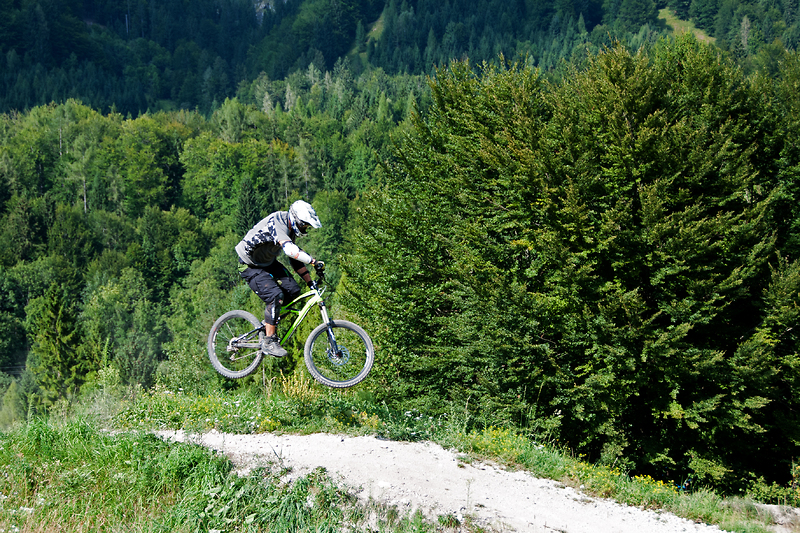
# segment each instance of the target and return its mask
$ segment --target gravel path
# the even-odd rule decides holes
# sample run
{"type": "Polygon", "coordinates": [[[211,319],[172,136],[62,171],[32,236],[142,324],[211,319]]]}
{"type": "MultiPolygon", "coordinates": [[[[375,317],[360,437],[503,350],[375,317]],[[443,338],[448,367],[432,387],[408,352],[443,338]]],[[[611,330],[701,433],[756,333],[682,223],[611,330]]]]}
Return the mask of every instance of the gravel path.
{"type": "Polygon", "coordinates": [[[291,476],[297,477],[321,466],[335,479],[353,488],[361,500],[371,498],[396,507],[400,512],[419,510],[434,521],[438,515],[449,514],[460,518],[469,513],[478,524],[496,531],[550,533],[672,533],[676,532],[705,533],[721,531],[718,527],[694,523],[671,514],[644,510],[620,504],[610,500],[593,498],[553,481],[536,478],[523,471],[509,471],[481,462],[462,463],[457,454],[432,443],[415,443],[380,440],[374,437],[354,437],[326,434],[314,434],[305,436],[264,434],[244,435],[217,433],[191,434],[180,431],[159,432],[163,438],[200,444],[224,452],[243,473],[254,467],[276,462],[291,468],[291,476]]]}

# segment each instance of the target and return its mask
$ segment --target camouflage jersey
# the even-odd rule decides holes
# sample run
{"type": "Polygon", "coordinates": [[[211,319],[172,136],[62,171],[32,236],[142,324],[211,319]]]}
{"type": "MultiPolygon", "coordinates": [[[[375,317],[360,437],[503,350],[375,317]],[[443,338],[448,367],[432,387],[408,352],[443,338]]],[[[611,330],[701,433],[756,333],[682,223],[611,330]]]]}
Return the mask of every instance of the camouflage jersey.
{"type": "Polygon", "coordinates": [[[313,263],[314,259],[307,253],[294,244],[294,240],[297,236],[291,225],[288,211],[279,211],[271,214],[256,224],[236,246],[236,251],[239,257],[247,266],[264,267],[271,265],[282,251],[291,259],[303,263],[313,263]]]}

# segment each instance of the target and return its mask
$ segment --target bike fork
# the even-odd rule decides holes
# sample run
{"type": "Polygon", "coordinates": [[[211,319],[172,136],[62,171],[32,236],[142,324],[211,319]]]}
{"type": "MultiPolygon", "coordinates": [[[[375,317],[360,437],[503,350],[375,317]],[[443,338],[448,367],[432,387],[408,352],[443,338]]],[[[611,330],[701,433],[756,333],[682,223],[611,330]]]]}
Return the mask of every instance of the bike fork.
{"type": "Polygon", "coordinates": [[[333,328],[333,321],[329,317],[326,307],[323,301],[320,301],[319,305],[323,322],[327,325],[327,335],[330,348],[333,354],[337,354],[338,355],[340,351],[336,340],[333,328]]]}

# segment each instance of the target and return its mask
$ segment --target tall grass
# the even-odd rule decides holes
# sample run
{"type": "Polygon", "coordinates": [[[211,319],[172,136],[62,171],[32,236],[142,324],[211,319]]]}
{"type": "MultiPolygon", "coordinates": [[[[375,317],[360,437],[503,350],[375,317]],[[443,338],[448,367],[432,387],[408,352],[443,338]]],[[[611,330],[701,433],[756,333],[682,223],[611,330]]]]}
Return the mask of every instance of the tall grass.
{"type": "Polygon", "coordinates": [[[471,428],[465,413],[452,413],[448,416],[435,418],[416,411],[394,411],[361,394],[330,390],[293,378],[285,381],[271,394],[258,394],[252,391],[234,395],[219,393],[197,397],[179,392],[155,390],[129,405],[118,420],[126,425],[201,431],[211,429],[242,433],[269,431],[286,431],[304,433],[323,431],[362,435],[373,434],[395,440],[430,440],[477,458],[484,458],[515,468],[523,468],[537,476],[556,480],[595,496],[613,498],[623,503],[650,509],[661,509],[695,521],[717,524],[725,530],[752,533],[769,531],[774,522],[773,516],[747,499],[723,498],[711,491],[703,490],[688,492],[672,481],[656,480],[646,476],[630,476],[616,469],[587,463],[567,450],[552,443],[542,444],[509,428],[471,428]]]}
{"type": "Polygon", "coordinates": [[[214,392],[209,394],[197,395],[157,388],[139,395],[135,400],[126,403],[114,418],[116,427],[135,429],[183,429],[196,432],[214,429],[222,432],[253,433],[272,431],[288,431],[300,433],[324,432],[339,432],[354,435],[373,434],[394,440],[432,440],[439,434],[447,431],[448,419],[429,417],[415,411],[397,412],[375,402],[370,395],[329,390],[303,375],[285,379],[270,394],[250,389],[239,393],[214,392]]]}
{"type": "Polygon", "coordinates": [[[400,517],[386,509],[359,505],[351,492],[335,484],[322,468],[290,483],[282,482],[280,469],[260,468],[243,477],[233,474],[231,462],[215,452],[196,445],[164,442],[146,431],[107,432],[84,420],[78,420],[58,425],[35,419],[23,427],[0,435],[0,531],[49,531],[76,532],[95,531],[202,532],[225,531],[337,531],[375,529],[382,531],[427,531],[419,516],[400,517]]]}
{"type": "Polygon", "coordinates": [[[331,390],[314,384],[307,376],[295,375],[263,389],[196,395],[156,388],[112,407],[82,406],[81,412],[116,414],[103,426],[84,417],[58,417],[59,423],[35,420],[0,437],[0,529],[85,531],[106,529],[146,531],[338,531],[342,530],[415,531],[480,530],[473,523],[457,524],[451,516],[430,525],[418,516],[401,516],[392,508],[360,505],[346,488],[338,486],[322,470],[288,484],[282,482],[279,467],[259,469],[242,478],[233,474],[229,460],[196,445],[163,442],[150,434],[152,429],[216,430],[241,433],[276,431],[303,433],[323,431],[357,435],[372,434],[396,440],[432,440],[472,458],[486,459],[561,482],[590,494],[645,508],[666,510],[692,520],[716,524],[728,531],[753,533],[770,531],[772,517],[748,499],[724,499],[710,491],[682,492],[671,482],[631,476],[612,468],[589,464],[553,443],[540,443],[509,428],[472,428],[464,412],[436,418],[414,411],[393,411],[364,393],[331,390]]]}

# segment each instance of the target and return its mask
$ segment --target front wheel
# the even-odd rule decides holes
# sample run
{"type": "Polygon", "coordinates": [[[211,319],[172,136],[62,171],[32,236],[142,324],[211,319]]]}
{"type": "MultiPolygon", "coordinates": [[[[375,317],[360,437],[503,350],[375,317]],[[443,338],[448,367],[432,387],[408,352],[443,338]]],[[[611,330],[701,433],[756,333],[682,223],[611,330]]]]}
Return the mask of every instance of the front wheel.
{"type": "Polygon", "coordinates": [[[322,324],[313,330],[305,343],[304,354],[305,362],[309,371],[317,381],[329,387],[342,388],[353,386],[365,379],[372,367],[374,360],[374,349],[371,339],[363,329],[357,325],[348,321],[337,320],[332,322],[331,330],[333,339],[329,333],[329,324],[322,324]]]}
{"type": "Polygon", "coordinates": [[[238,379],[248,376],[257,368],[263,357],[260,347],[260,342],[263,337],[264,331],[263,327],[259,320],[249,312],[237,310],[224,313],[212,326],[208,339],[208,352],[211,363],[217,372],[229,379],[238,379]]]}

